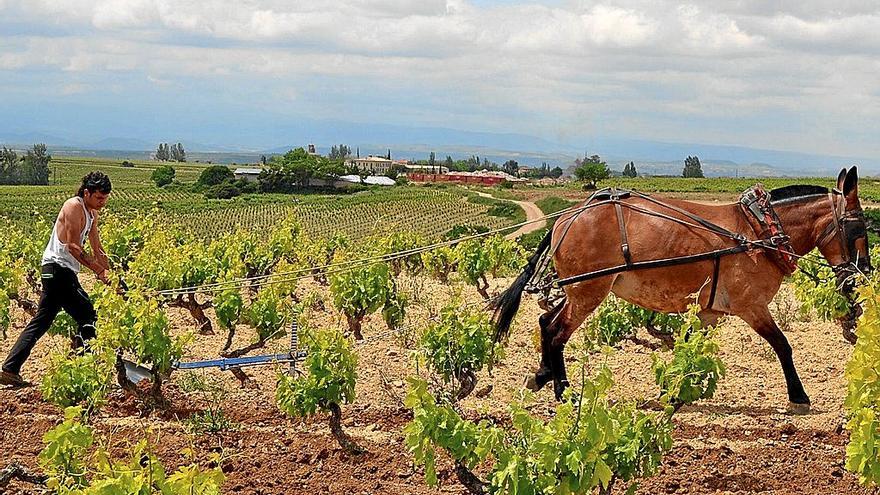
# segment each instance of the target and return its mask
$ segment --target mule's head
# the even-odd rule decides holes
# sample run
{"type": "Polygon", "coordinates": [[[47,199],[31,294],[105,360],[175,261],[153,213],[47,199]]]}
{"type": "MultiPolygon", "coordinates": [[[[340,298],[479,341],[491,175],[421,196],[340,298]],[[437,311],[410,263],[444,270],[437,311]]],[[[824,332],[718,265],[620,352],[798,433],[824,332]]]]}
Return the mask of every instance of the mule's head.
{"type": "Polygon", "coordinates": [[[838,177],[837,186],[831,194],[831,213],[830,222],[819,239],[818,247],[823,256],[832,265],[839,284],[845,287],[850,284],[846,283],[856,272],[869,273],[872,269],[869,252],[867,226],[864,214],[858,196],[858,177],[857,170],[855,166],[848,170],[842,169],[838,177]]]}

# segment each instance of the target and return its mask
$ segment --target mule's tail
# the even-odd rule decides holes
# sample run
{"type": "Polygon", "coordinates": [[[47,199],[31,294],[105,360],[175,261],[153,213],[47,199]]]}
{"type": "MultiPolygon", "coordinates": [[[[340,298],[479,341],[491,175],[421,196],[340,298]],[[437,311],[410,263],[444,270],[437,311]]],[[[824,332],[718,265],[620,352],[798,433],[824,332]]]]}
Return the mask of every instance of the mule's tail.
{"type": "Polygon", "coordinates": [[[542,240],[534,254],[529,258],[528,263],[523,271],[509,287],[490,304],[494,311],[493,322],[495,327],[494,342],[499,342],[508,335],[512,321],[520,306],[523,290],[535,273],[537,266],[542,258],[549,250],[552,234],[552,228],[542,240]]]}

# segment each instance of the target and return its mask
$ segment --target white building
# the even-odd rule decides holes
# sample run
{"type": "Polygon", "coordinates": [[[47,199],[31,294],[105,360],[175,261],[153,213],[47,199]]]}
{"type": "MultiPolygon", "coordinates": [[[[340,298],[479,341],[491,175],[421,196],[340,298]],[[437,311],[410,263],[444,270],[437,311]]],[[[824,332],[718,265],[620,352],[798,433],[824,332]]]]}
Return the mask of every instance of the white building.
{"type": "Polygon", "coordinates": [[[238,168],[234,171],[234,175],[236,179],[241,179],[245,180],[249,182],[256,182],[260,173],[263,171],[259,168],[238,168]]]}
{"type": "Polygon", "coordinates": [[[371,156],[360,158],[352,158],[345,163],[350,166],[355,166],[360,171],[367,172],[373,175],[384,175],[392,168],[394,161],[382,157],[371,156]]]}
{"type": "Polygon", "coordinates": [[[396,184],[395,180],[385,176],[369,176],[362,179],[359,175],[347,175],[339,177],[339,182],[347,184],[360,184],[386,186],[393,186],[396,184]]]}

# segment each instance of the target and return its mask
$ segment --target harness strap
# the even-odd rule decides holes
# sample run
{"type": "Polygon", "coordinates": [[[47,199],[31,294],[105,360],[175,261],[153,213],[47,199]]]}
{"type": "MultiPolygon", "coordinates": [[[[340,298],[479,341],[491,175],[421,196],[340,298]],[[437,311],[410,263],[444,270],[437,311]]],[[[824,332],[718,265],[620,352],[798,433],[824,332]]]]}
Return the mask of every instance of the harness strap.
{"type": "Polygon", "coordinates": [[[709,230],[717,234],[737,240],[742,240],[746,239],[740,233],[734,232],[719,226],[692,213],[679,207],[662,202],[644,194],[633,191],[637,196],[659,206],[670,209],[689,218],[709,230]]]}
{"type": "Polygon", "coordinates": [[[845,200],[838,203],[843,206],[843,208],[839,207],[835,202],[833,197],[833,193],[828,193],[828,199],[831,204],[834,229],[839,235],[837,236],[841,246],[841,255],[843,256],[846,263],[850,263],[849,255],[843,230],[838,217],[844,213],[845,205],[845,200]]]}
{"type": "Polygon", "coordinates": [[[625,222],[619,196],[616,189],[612,188],[611,193],[611,198],[614,204],[621,238],[621,248],[626,265],[632,265],[632,261],[625,223],[625,222]]]}
{"type": "Polygon", "coordinates": [[[708,304],[707,309],[711,310],[714,306],[719,276],[720,261],[721,257],[720,255],[716,255],[714,259],[714,263],[712,280],[711,285],[710,295],[708,304]]]}
{"type": "Polygon", "coordinates": [[[672,266],[711,259],[741,253],[751,249],[751,245],[741,244],[736,246],[704,253],[686,256],[634,262],[628,265],[620,265],[569,277],[558,280],[555,284],[559,287],[614,274],[626,271],[672,266]]]}

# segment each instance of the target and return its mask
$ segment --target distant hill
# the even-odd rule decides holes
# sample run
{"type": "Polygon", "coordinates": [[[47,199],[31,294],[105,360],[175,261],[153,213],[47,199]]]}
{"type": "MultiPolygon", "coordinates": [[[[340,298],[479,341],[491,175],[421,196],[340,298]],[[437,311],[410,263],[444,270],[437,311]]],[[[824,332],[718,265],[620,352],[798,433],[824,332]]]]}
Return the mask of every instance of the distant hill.
{"type": "MultiPolygon", "coordinates": [[[[500,163],[512,158],[524,165],[539,165],[543,162],[566,168],[585,153],[601,155],[613,169],[622,170],[624,164],[633,160],[640,172],[679,175],[686,155],[699,155],[706,174],[712,176],[752,175],[757,176],[834,176],[841,167],[859,164],[866,175],[880,174],[880,158],[836,156],[723,145],[661,142],[617,137],[588,137],[575,145],[520,133],[493,133],[444,128],[307,119],[294,120],[273,122],[271,127],[261,124],[242,125],[233,131],[224,127],[191,129],[192,136],[179,136],[188,155],[197,152],[222,156],[224,160],[241,162],[254,156],[276,154],[313,143],[325,154],[333,144],[345,144],[354,149],[360,148],[361,155],[391,153],[394,158],[424,159],[434,150],[439,161],[450,155],[455,159],[476,155],[500,163]],[[224,135],[230,140],[221,145],[209,143],[222,140],[224,135]],[[257,145],[265,142],[288,143],[274,146],[257,145]]],[[[159,141],[144,137],[108,137],[97,140],[73,139],[60,132],[3,132],[0,126],[0,145],[22,148],[40,141],[56,148],[146,153],[154,150],[159,141]]]]}
{"type": "Polygon", "coordinates": [[[130,138],[121,138],[116,137],[112,138],[106,138],[91,144],[85,147],[86,149],[103,150],[137,151],[151,151],[156,149],[157,144],[150,143],[142,140],[130,138]]]}

